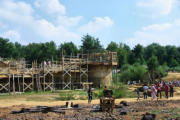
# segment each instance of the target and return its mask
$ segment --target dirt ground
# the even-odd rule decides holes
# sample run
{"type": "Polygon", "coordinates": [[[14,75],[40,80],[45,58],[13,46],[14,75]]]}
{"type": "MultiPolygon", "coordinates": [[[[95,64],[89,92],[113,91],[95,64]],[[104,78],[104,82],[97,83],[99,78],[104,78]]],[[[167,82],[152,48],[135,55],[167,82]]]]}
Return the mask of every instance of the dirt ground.
{"type": "Polygon", "coordinates": [[[138,101],[138,103],[136,98],[130,98],[116,99],[115,102],[117,106],[121,106],[114,109],[113,113],[101,112],[94,111],[94,107],[99,105],[99,99],[93,100],[91,104],[90,103],[89,105],[87,100],[74,100],[68,101],[70,103],[72,102],[75,104],[79,104],[81,107],[81,109],[75,110],[67,110],[66,109],[64,113],[56,113],[52,112],[44,113],[39,112],[35,113],[27,113],[15,114],[11,114],[11,111],[17,110],[21,110],[23,108],[31,108],[37,106],[64,106],[67,101],[63,101],[55,100],[53,98],[58,96],[55,94],[39,94],[31,95],[23,96],[25,95],[7,96],[0,96],[0,120],[141,120],[144,114],[148,112],[156,115],[156,120],[180,120],[180,88],[175,88],[176,92],[175,93],[175,97],[167,99],[164,98],[158,101],[154,100],[153,102],[150,97],[146,101],[141,97],[140,101],[138,101]],[[129,106],[124,106],[120,105],[121,100],[122,101],[127,101],[129,106]],[[126,110],[127,114],[128,115],[120,115],[122,111],[126,110]]]}
{"type": "Polygon", "coordinates": [[[120,105],[119,103],[122,101],[127,101],[129,106],[122,106],[119,108],[115,108],[114,113],[98,112],[93,111],[93,106],[97,105],[99,104],[99,100],[93,100],[91,104],[88,104],[87,100],[78,100],[70,101],[68,102],[73,102],[74,104],[78,104],[80,105],[82,109],[78,110],[66,110],[64,114],[58,113],[49,112],[47,113],[30,113],[24,114],[26,113],[18,114],[10,114],[11,111],[15,110],[19,110],[22,108],[30,108],[36,106],[60,106],[65,105],[66,101],[48,102],[40,102],[26,101],[22,99],[20,100],[16,99],[4,100],[0,100],[0,120],[125,120],[123,119],[130,120],[141,120],[143,115],[147,112],[156,114],[156,119],[159,120],[180,120],[180,97],[176,97],[166,100],[164,97],[162,100],[158,101],[154,100],[155,101],[151,101],[150,98],[146,101],[142,99],[141,100],[137,102],[136,98],[118,99],[116,99],[116,105],[120,105]],[[128,111],[128,115],[120,115],[122,109],[128,111]]]}
{"type": "MultiPolygon", "coordinates": [[[[39,113],[27,113],[15,114],[11,114],[9,113],[13,110],[19,110],[22,108],[29,108],[33,106],[31,105],[24,104],[20,105],[16,105],[5,107],[0,107],[0,119],[3,120],[125,120],[123,119],[130,120],[141,120],[143,116],[146,112],[152,113],[156,115],[156,120],[180,120],[180,100],[166,100],[154,101],[148,100],[146,101],[142,100],[138,102],[137,101],[132,102],[130,99],[128,103],[129,106],[120,106],[119,108],[115,108],[113,113],[101,112],[93,111],[93,104],[98,101],[94,101],[92,105],[84,104],[80,104],[82,109],[78,110],[65,110],[65,114],[59,113],[55,113],[51,112],[45,113],[37,112],[39,113]],[[126,110],[128,112],[127,115],[120,115],[120,114],[122,110],[126,110]]],[[[78,101],[80,102],[75,101],[78,103],[84,103],[87,101],[78,101]]],[[[116,100],[116,105],[119,105],[118,101],[122,101],[120,100],[116,100]]],[[[57,106],[54,102],[51,106],[57,106]]],[[[42,105],[37,103],[36,103],[36,105],[42,105]]],[[[35,105],[34,102],[33,105],[35,105]]],[[[45,104],[44,102],[43,105],[45,104]]]]}

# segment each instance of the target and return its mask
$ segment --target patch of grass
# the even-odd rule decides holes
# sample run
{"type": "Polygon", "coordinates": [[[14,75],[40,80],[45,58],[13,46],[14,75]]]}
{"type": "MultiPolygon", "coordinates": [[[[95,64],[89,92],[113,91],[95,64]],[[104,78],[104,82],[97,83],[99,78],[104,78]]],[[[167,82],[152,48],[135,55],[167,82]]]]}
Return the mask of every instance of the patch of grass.
{"type": "Polygon", "coordinates": [[[162,110],[154,110],[150,112],[156,115],[157,115],[162,112],[160,111],[162,110]]]}
{"type": "MultiPolygon", "coordinates": [[[[128,88],[125,84],[121,83],[116,83],[116,84],[109,88],[110,89],[113,91],[113,97],[118,98],[132,98],[138,96],[135,94],[137,93],[129,90],[128,89],[128,88]]],[[[104,88],[103,86],[102,88],[98,89],[95,91],[93,91],[93,99],[98,99],[103,96],[103,92],[104,88]]]]}
{"type": "Polygon", "coordinates": [[[47,102],[54,101],[54,98],[48,97],[50,98],[39,96],[31,96],[33,97],[28,97],[27,96],[26,101],[31,101],[42,102],[46,102],[49,101],[47,102]]]}
{"type": "Polygon", "coordinates": [[[37,95],[46,94],[50,94],[54,92],[50,91],[38,91],[40,92],[36,91],[32,91],[30,92],[24,92],[23,95],[37,95]]]}
{"type": "Polygon", "coordinates": [[[62,90],[64,91],[60,91],[59,96],[54,99],[57,100],[64,100],[62,101],[69,100],[86,100],[88,95],[87,96],[87,92],[86,91],[78,90],[62,90]]]}
{"type": "MultiPolygon", "coordinates": [[[[15,95],[10,94],[0,95],[0,100],[3,99],[24,99],[28,101],[57,101],[64,100],[62,101],[71,100],[86,100],[88,99],[88,95],[87,91],[79,90],[61,90],[57,91],[47,91],[37,92],[35,91],[31,92],[27,92],[20,94],[13,94],[15,95]]],[[[116,83],[116,85],[113,85],[113,87],[108,88],[113,90],[113,96],[116,98],[123,98],[136,97],[136,92],[130,91],[126,85],[121,83],[116,83]]],[[[101,87],[103,88],[93,90],[93,99],[98,99],[103,96],[103,91],[104,87],[101,87]]]]}
{"type": "Polygon", "coordinates": [[[110,88],[113,90],[113,96],[116,98],[129,98],[136,97],[136,92],[129,91],[127,86],[125,84],[121,83],[115,83],[117,84],[113,86],[115,87],[110,88]]]}
{"type": "Polygon", "coordinates": [[[169,113],[171,116],[177,118],[175,117],[180,117],[180,108],[174,108],[176,109],[171,109],[169,112],[169,113]]]}

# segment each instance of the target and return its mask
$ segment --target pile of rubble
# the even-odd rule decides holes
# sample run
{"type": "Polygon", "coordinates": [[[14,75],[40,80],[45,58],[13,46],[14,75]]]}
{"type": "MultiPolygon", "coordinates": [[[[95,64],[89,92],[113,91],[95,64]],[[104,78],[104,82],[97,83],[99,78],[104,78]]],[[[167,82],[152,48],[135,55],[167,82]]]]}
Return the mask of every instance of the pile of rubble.
{"type": "Polygon", "coordinates": [[[66,105],[62,106],[56,106],[52,107],[46,106],[39,106],[28,108],[22,108],[21,110],[17,111],[12,111],[11,114],[15,114],[28,113],[39,113],[37,112],[46,113],[51,112],[65,114],[65,110],[78,110],[82,109],[79,104],[75,104],[74,106],[72,102],[69,107],[69,102],[66,102],[66,105]]]}

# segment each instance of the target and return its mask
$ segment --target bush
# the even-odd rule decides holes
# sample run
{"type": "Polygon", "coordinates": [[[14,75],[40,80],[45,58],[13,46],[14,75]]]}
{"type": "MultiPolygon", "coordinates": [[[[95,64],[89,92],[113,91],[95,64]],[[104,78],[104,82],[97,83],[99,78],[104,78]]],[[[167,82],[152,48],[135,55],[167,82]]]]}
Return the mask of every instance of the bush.
{"type": "Polygon", "coordinates": [[[131,68],[131,65],[127,64],[125,64],[121,67],[121,71],[125,71],[131,68]]]}
{"type": "Polygon", "coordinates": [[[157,71],[160,75],[160,77],[163,77],[167,75],[167,73],[163,66],[159,66],[157,69],[157,71]]]}
{"type": "MultiPolygon", "coordinates": [[[[137,95],[135,94],[137,93],[128,91],[128,89],[126,85],[122,83],[115,83],[117,84],[109,88],[110,89],[113,91],[113,97],[117,98],[121,98],[134,97],[137,95]]],[[[95,97],[95,99],[99,98],[103,96],[103,92],[104,88],[103,87],[99,89],[98,88],[97,93],[95,91],[93,95],[93,100],[95,97]]]]}
{"type": "Polygon", "coordinates": [[[180,66],[177,66],[173,69],[177,72],[180,72],[180,66]]]}
{"type": "Polygon", "coordinates": [[[129,67],[127,67],[129,68],[125,70],[120,73],[119,78],[121,82],[125,82],[126,83],[128,81],[137,81],[142,80],[145,72],[147,72],[146,67],[142,65],[138,65],[136,64],[134,65],[133,65],[129,67]]]}

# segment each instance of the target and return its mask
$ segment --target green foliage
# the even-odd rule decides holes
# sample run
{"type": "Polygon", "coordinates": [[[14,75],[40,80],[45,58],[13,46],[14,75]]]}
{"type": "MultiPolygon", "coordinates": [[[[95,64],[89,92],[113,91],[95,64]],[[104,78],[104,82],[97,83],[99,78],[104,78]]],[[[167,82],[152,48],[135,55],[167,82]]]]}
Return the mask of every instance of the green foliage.
{"type": "Polygon", "coordinates": [[[169,66],[173,68],[177,66],[179,66],[179,64],[176,60],[176,59],[171,58],[170,61],[170,62],[169,66]]]}
{"type": "Polygon", "coordinates": [[[124,44],[120,44],[117,52],[118,54],[118,61],[119,67],[122,67],[123,65],[128,63],[128,60],[130,52],[130,48],[128,46],[124,44]]]}
{"type": "Polygon", "coordinates": [[[125,64],[121,67],[121,71],[125,71],[129,69],[130,69],[131,65],[129,64],[125,64]]]}
{"type": "Polygon", "coordinates": [[[78,90],[63,90],[65,91],[60,91],[59,96],[60,97],[56,97],[56,100],[64,100],[62,101],[71,100],[86,100],[88,97],[88,95],[86,91],[78,90]]]}
{"type": "Polygon", "coordinates": [[[156,71],[159,73],[160,77],[163,77],[167,75],[169,73],[166,72],[166,68],[165,67],[167,66],[159,66],[156,71]]]}
{"type": "Polygon", "coordinates": [[[13,43],[9,42],[9,40],[8,39],[4,39],[0,37],[0,56],[4,58],[11,58],[15,56],[14,51],[15,51],[15,47],[13,43]]]}
{"type": "Polygon", "coordinates": [[[87,34],[88,35],[83,36],[82,39],[82,44],[81,49],[83,52],[84,53],[100,52],[104,51],[103,50],[103,48],[101,44],[100,43],[99,39],[97,38],[95,38],[87,34]]]}
{"type": "MultiPolygon", "coordinates": [[[[113,92],[113,97],[118,98],[128,98],[135,97],[136,93],[129,91],[127,86],[125,84],[119,82],[115,83],[114,84],[114,85],[107,89],[111,89],[113,92]]],[[[93,99],[98,99],[102,97],[103,95],[104,87],[101,88],[93,92],[93,99]]]]}
{"type": "Polygon", "coordinates": [[[134,62],[141,63],[139,64],[144,64],[145,63],[144,59],[143,55],[144,57],[144,50],[143,45],[142,47],[139,43],[138,45],[136,45],[134,49],[132,51],[134,55],[135,56],[137,57],[134,58],[134,62]]]}
{"type": "Polygon", "coordinates": [[[63,101],[70,100],[74,100],[74,95],[75,94],[71,93],[67,92],[69,93],[61,93],[59,98],[56,99],[58,100],[62,100],[63,101]]]}
{"type": "Polygon", "coordinates": [[[153,56],[148,60],[147,65],[149,70],[151,71],[155,71],[157,69],[159,64],[156,56],[153,56]]]}
{"type": "MultiPolygon", "coordinates": [[[[10,42],[8,39],[0,38],[0,57],[13,59],[17,59],[24,58],[31,63],[32,61],[37,60],[38,62],[39,63],[45,60],[59,60],[59,58],[62,53],[66,55],[75,55],[79,52],[88,53],[97,52],[104,52],[105,49],[103,47],[100,43],[100,39],[94,37],[87,34],[87,35],[83,36],[81,42],[82,40],[82,43],[79,48],[72,42],[63,43],[57,47],[57,46],[53,41],[44,43],[31,43],[27,45],[20,45],[22,44],[16,42],[14,43],[10,42]]],[[[162,65],[166,64],[169,68],[168,70],[173,70],[178,66],[180,65],[180,47],[173,46],[167,45],[169,46],[162,46],[158,44],[154,43],[147,46],[146,48],[139,44],[137,45],[132,49],[127,45],[125,44],[112,42],[107,46],[106,50],[114,52],[117,52],[118,60],[118,68],[122,68],[125,64],[134,65],[132,64],[138,63],[141,65],[147,65],[149,69],[151,71],[158,68],[157,64],[162,65]]]]}
{"type": "Polygon", "coordinates": [[[78,49],[74,43],[70,42],[62,44],[61,44],[59,48],[61,50],[59,50],[61,54],[63,51],[63,54],[68,55],[77,55],[78,51],[78,49]]]}
{"type": "Polygon", "coordinates": [[[172,71],[175,70],[173,71],[180,72],[180,66],[175,66],[177,67],[174,67],[172,71]]]}
{"type": "Polygon", "coordinates": [[[128,91],[127,87],[123,84],[122,83],[118,83],[118,85],[117,83],[115,87],[111,87],[110,90],[111,88],[113,92],[113,96],[116,98],[123,98],[127,97],[128,91]]]}
{"type": "Polygon", "coordinates": [[[122,67],[123,69],[120,74],[119,76],[119,80],[122,82],[126,82],[125,83],[128,81],[137,81],[142,80],[145,72],[147,72],[146,66],[138,64],[134,64],[134,65],[129,66],[131,65],[125,65],[122,67]]]}
{"type": "Polygon", "coordinates": [[[111,42],[106,49],[106,50],[114,52],[117,52],[118,50],[118,44],[114,42],[111,42]]]}
{"type": "Polygon", "coordinates": [[[56,45],[52,40],[51,42],[41,43],[32,43],[26,46],[25,49],[25,58],[31,62],[34,60],[37,60],[39,63],[45,60],[51,60],[53,57],[56,61],[57,57],[57,50],[56,45]]]}

